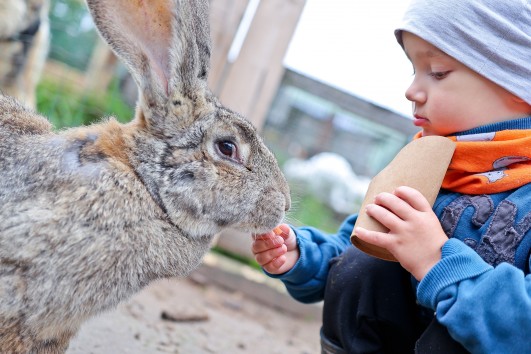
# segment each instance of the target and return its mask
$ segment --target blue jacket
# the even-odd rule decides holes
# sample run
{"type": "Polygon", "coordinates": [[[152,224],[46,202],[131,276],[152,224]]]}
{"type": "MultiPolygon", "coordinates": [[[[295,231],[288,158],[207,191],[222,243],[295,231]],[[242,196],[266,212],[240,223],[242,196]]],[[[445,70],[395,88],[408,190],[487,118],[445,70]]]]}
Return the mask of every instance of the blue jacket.
{"type": "MultiPolygon", "coordinates": [[[[531,183],[517,189],[497,194],[473,196],[442,190],[438,196],[433,208],[449,238],[442,249],[442,259],[437,263],[417,286],[417,298],[422,305],[435,310],[439,322],[446,326],[453,337],[473,353],[531,353],[531,291],[531,183]]],[[[330,259],[341,254],[347,247],[351,247],[350,237],[357,215],[352,215],[346,219],[335,235],[326,234],[312,227],[295,228],[301,256],[293,269],[283,275],[273,276],[281,279],[292,296],[303,303],[323,300],[330,259]]],[[[531,117],[488,125],[463,132],[457,135],[489,132],[507,129],[531,129],[531,117]]]]}

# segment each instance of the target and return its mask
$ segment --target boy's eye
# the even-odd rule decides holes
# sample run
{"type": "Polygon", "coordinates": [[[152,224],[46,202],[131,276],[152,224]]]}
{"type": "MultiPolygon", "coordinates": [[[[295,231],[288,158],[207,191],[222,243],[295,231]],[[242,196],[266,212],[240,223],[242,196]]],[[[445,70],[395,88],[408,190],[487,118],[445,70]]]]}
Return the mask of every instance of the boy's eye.
{"type": "Polygon", "coordinates": [[[431,72],[430,75],[431,76],[438,80],[440,80],[446,77],[450,72],[451,71],[444,71],[442,72],[431,72]]]}

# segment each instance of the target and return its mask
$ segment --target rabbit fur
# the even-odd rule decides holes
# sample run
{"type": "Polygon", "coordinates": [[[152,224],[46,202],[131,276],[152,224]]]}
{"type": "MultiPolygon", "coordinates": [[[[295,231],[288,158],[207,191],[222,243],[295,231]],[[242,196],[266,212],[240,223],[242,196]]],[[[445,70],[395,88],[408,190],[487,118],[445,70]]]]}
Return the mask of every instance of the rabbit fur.
{"type": "Polygon", "coordinates": [[[49,0],[0,0],[0,90],[9,95],[16,97],[31,108],[35,108],[36,102],[36,87],[41,75],[49,49],[49,25],[48,16],[49,0]]]}
{"type": "Polygon", "coordinates": [[[63,353],[83,322],[98,313],[112,308],[154,280],[162,277],[185,276],[197,266],[209,248],[213,235],[226,228],[234,228],[253,233],[267,232],[280,223],[290,206],[289,189],[273,155],[264,144],[253,126],[240,115],[222,106],[206,87],[210,53],[210,41],[208,19],[208,0],[87,0],[88,6],[100,33],[128,68],[140,90],[134,119],[126,124],[120,124],[111,118],[94,125],[55,132],[49,122],[10,97],[0,95],[0,353],[63,353]]]}

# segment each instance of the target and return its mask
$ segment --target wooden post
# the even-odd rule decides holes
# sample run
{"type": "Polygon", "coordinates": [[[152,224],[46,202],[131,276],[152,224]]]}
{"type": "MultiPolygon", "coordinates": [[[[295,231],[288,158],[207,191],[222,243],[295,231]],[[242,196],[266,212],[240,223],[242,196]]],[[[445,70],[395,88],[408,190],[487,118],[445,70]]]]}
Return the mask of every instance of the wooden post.
{"type": "Polygon", "coordinates": [[[90,62],[85,75],[85,84],[84,86],[88,91],[101,93],[106,91],[114,75],[115,68],[117,64],[117,58],[104,41],[99,37],[93,50],[90,62]]]}
{"type": "Polygon", "coordinates": [[[212,43],[212,50],[209,77],[208,80],[209,87],[215,95],[219,96],[219,91],[225,70],[227,63],[227,56],[245,11],[248,4],[248,0],[214,0],[210,2],[210,27],[212,43]]]}
{"type": "MultiPolygon", "coordinates": [[[[225,69],[226,75],[222,77],[218,76],[214,78],[222,81],[216,83],[216,93],[222,103],[228,107],[244,115],[253,122],[257,128],[262,128],[267,112],[276,92],[284,71],[283,60],[301,14],[306,0],[261,0],[239,54],[233,63],[227,62],[225,69]]],[[[223,0],[214,0],[212,4],[223,0]]]]}

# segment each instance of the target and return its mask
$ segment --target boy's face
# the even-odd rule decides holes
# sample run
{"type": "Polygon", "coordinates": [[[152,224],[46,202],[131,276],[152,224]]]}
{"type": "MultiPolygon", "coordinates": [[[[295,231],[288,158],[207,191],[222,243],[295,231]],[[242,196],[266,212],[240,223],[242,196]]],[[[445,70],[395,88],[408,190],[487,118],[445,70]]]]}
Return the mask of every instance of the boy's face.
{"type": "Polygon", "coordinates": [[[422,129],[423,136],[432,135],[439,135],[443,136],[491,123],[523,117],[531,113],[531,107],[521,100],[498,85],[485,78],[414,34],[403,32],[402,36],[405,52],[414,67],[414,80],[406,92],[406,96],[413,104],[414,124],[422,129]]]}

